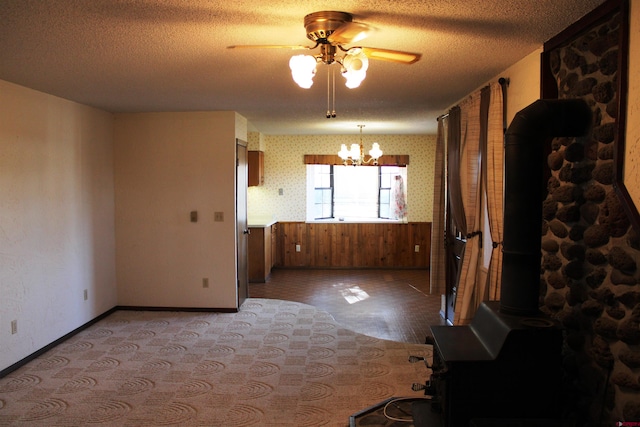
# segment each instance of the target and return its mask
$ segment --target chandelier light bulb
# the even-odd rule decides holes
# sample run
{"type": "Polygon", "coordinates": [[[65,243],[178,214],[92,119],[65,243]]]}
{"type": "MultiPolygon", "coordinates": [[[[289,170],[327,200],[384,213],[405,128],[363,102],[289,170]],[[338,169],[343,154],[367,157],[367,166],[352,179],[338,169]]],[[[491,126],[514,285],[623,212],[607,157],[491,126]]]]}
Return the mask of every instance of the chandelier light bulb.
{"type": "Polygon", "coordinates": [[[372,144],[372,148],[369,152],[370,157],[376,160],[382,156],[383,152],[382,152],[378,143],[374,143],[372,144]]]}
{"type": "Polygon", "coordinates": [[[338,153],[339,157],[343,160],[346,161],[350,156],[350,151],[346,149],[346,144],[343,144],[341,145],[341,149],[338,153]]]}

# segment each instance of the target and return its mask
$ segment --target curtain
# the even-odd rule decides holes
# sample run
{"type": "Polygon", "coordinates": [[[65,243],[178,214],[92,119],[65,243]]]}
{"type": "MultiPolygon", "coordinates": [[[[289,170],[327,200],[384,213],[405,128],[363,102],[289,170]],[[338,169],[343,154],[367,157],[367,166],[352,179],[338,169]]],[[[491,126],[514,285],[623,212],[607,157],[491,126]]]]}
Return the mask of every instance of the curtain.
{"type": "Polygon", "coordinates": [[[434,173],[434,194],[432,224],[431,239],[430,280],[430,294],[435,295],[442,295],[446,293],[446,260],[445,237],[445,179],[446,175],[445,160],[445,149],[448,118],[443,117],[438,120],[434,173]]]}
{"type": "Polygon", "coordinates": [[[500,300],[502,261],[503,205],[503,177],[504,163],[503,159],[504,145],[504,122],[503,89],[500,83],[495,82],[490,85],[490,98],[488,111],[486,147],[486,165],[484,177],[487,196],[488,219],[493,247],[489,267],[488,300],[500,300]]]}
{"type": "MultiPolygon", "coordinates": [[[[479,204],[481,203],[477,224],[478,229],[482,229],[483,235],[478,234],[479,257],[478,264],[479,269],[489,262],[490,254],[483,248],[483,244],[489,236],[488,226],[485,224],[488,219],[486,176],[487,174],[487,140],[488,114],[490,103],[490,87],[486,86],[480,90],[480,106],[479,127],[480,125],[479,140],[480,178],[479,204]]],[[[488,289],[489,282],[488,275],[484,275],[480,269],[476,279],[476,285],[471,304],[475,307],[478,307],[482,301],[487,299],[489,294],[488,289]]]]}
{"type": "Polygon", "coordinates": [[[466,235],[466,222],[465,218],[461,192],[461,167],[460,163],[461,141],[461,108],[456,106],[449,111],[447,143],[447,173],[448,195],[451,214],[453,222],[458,230],[466,235]]]}
{"type": "Polygon", "coordinates": [[[407,209],[406,198],[402,176],[396,174],[392,183],[392,190],[393,212],[395,219],[402,220],[407,216],[407,209]]]}
{"type": "Polygon", "coordinates": [[[456,324],[468,324],[475,313],[476,305],[472,302],[477,291],[477,279],[478,265],[480,258],[480,237],[474,232],[481,217],[480,188],[480,169],[481,165],[480,150],[480,143],[481,127],[480,120],[481,90],[466,98],[460,105],[461,118],[460,125],[460,167],[459,171],[460,191],[466,227],[460,230],[467,238],[459,275],[454,320],[456,324]]]}

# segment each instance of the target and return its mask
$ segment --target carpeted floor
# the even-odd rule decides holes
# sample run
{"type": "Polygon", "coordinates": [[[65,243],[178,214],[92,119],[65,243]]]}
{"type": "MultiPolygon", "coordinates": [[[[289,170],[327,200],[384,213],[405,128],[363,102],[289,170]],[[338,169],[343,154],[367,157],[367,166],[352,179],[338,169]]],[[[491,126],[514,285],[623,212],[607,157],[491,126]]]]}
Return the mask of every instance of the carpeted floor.
{"type": "Polygon", "coordinates": [[[423,393],[410,390],[413,382],[425,382],[429,372],[424,363],[408,363],[409,355],[431,357],[431,346],[388,341],[359,334],[340,326],[328,313],[302,303],[280,300],[249,298],[238,313],[210,313],[119,311],[100,321],[38,358],[0,380],[0,426],[164,426],[347,426],[351,415],[392,396],[420,397],[423,393]]]}

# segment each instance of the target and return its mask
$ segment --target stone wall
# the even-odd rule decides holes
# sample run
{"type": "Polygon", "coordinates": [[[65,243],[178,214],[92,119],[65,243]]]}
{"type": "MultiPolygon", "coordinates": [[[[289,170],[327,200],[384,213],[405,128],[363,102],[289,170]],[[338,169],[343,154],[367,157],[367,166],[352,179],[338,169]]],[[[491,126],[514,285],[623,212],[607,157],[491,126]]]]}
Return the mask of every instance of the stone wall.
{"type": "Polygon", "coordinates": [[[613,426],[618,421],[640,421],[640,270],[640,240],[614,190],[615,173],[614,160],[616,135],[619,28],[620,16],[616,15],[606,22],[600,23],[571,42],[550,53],[550,64],[558,85],[559,98],[583,98],[593,107],[593,131],[585,138],[555,138],[547,161],[551,173],[547,184],[548,194],[543,206],[542,255],[542,309],[562,322],[565,329],[564,365],[566,374],[568,416],[576,417],[579,426],[613,426]]]}

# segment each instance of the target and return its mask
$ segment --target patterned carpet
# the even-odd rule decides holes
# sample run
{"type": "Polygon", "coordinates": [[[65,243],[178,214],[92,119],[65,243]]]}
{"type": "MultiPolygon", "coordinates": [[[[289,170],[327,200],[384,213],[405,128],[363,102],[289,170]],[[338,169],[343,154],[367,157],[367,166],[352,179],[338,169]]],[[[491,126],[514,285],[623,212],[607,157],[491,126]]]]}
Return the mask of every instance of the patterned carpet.
{"type": "Polygon", "coordinates": [[[408,363],[408,355],[431,357],[431,346],[387,341],[359,334],[341,327],[328,313],[305,304],[280,300],[249,298],[238,313],[212,313],[117,311],[0,380],[0,426],[79,426],[83,425],[134,426],[347,426],[351,415],[392,396],[420,397],[423,393],[411,391],[412,382],[425,382],[429,372],[424,363],[408,363]]]}

